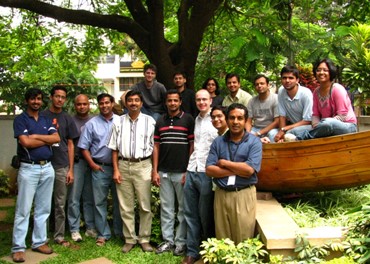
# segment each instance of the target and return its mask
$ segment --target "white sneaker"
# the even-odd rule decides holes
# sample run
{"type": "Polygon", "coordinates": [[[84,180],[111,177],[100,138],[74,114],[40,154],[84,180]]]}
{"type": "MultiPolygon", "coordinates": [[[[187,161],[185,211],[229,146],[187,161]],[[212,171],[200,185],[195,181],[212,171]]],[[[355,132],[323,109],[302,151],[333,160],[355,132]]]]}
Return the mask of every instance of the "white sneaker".
{"type": "Polygon", "coordinates": [[[284,142],[292,142],[297,141],[297,139],[295,135],[293,134],[285,134],[284,137],[284,142]]]}
{"type": "Polygon", "coordinates": [[[82,240],[82,238],[79,232],[72,232],[71,235],[72,240],[76,242],[81,242],[82,240]]]}
{"type": "Polygon", "coordinates": [[[88,237],[95,238],[97,237],[97,233],[95,229],[87,229],[85,233],[85,236],[88,237]]]}

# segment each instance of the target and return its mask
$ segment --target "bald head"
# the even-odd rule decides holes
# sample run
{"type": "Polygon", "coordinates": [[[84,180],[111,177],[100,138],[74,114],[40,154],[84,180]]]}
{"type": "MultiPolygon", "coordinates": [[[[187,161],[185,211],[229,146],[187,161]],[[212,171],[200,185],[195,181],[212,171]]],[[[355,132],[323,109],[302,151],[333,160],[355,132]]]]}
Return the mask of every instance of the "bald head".
{"type": "Polygon", "coordinates": [[[205,89],[200,89],[196,94],[195,96],[196,104],[197,107],[200,112],[200,115],[203,116],[209,112],[210,112],[211,109],[211,105],[212,101],[210,93],[205,89]]]}
{"type": "Polygon", "coordinates": [[[83,118],[83,117],[87,117],[89,114],[90,108],[90,104],[88,96],[84,94],[80,94],[75,97],[74,104],[76,115],[83,118]]]}

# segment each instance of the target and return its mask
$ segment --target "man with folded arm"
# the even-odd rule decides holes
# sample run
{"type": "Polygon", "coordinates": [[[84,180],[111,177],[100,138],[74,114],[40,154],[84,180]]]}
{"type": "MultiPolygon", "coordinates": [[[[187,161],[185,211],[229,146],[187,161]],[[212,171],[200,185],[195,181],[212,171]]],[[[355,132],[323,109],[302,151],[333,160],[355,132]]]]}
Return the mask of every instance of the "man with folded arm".
{"type": "Polygon", "coordinates": [[[54,170],[50,162],[52,155],[51,145],[60,141],[59,134],[49,118],[39,115],[39,111],[43,103],[43,95],[40,89],[33,88],[28,90],[25,95],[25,100],[27,104],[27,109],[20,115],[15,118],[14,123],[14,136],[17,140],[17,154],[21,160],[17,178],[18,188],[18,194],[16,206],[13,232],[12,253],[12,258],[14,262],[24,262],[26,245],[25,241],[28,230],[29,222],[32,206],[34,203],[34,226],[32,234],[32,250],[45,254],[50,254],[54,251],[47,245],[47,221],[49,217],[51,209],[51,203],[54,180],[54,170]]]}
{"type": "Polygon", "coordinates": [[[245,127],[248,115],[247,108],[243,105],[235,103],[229,106],[227,113],[227,122],[229,129],[224,135],[216,138],[212,144],[206,164],[206,175],[210,177],[214,177],[214,181],[217,186],[215,193],[215,200],[214,204],[216,235],[217,239],[229,238],[234,241],[236,245],[245,240],[254,236],[256,216],[256,194],[257,172],[260,170],[262,157],[262,144],[259,138],[246,131],[245,127]]]}

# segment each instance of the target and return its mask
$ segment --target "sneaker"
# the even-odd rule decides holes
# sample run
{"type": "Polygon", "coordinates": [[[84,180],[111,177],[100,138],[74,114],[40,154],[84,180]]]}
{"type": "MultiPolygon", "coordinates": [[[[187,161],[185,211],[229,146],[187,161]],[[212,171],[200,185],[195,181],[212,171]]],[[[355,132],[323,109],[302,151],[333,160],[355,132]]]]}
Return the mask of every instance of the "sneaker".
{"type": "Polygon", "coordinates": [[[183,256],[185,254],[186,250],[186,245],[177,245],[174,250],[173,253],[174,256],[183,256]]]}
{"type": "Polygon", "coordinates": [[[296,136],[293,134],[285,134],[284,137],[284,142],[293,142],[298,140],[296,136]]]}
{"type": "Polygon", "coordinates": [[[72,232],[71,235],[72,240],[76,242],[81,242],[82,240],[82,238],[79,232],[77,230],[76,232],[72,232]]]}
{"type": "Polygon", "coordinates": [[[94,229],[87,229],[85,233],[85,235],[86,237],[97,238],[97,231],[94,229]]]}
{"type": "Polygon", "coordinates": [[[169,252],[173,250],[174,246],[172,243],[168,242],[162,242],[157,248],[156,250],[156,254],[160,254],[165,252],[169,252]]]}

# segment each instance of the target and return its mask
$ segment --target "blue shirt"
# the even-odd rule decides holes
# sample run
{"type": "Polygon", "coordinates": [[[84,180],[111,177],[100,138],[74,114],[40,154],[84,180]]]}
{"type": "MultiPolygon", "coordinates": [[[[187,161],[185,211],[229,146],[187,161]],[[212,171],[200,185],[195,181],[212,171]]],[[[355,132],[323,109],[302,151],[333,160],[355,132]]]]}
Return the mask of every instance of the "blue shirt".
{"type": "Polygon", "coordinates": [[[235,185],[227,185],[228,180],[229,176],[221,178],[215,178],[213,179],[216,185],[222,188],[233,187],[239,188],[244,187],[248,185],[254,185],[258,182],[257,174],[260,169],[261,165],[262,157],[262,144],[259,138],[249,133],[245,133],[245,134],[242,140],[236,143],[229,139],[229,130],[225,135],[217,137],[213,142],[211,146],[210,151],[206,163],[206,167],[212,165],[216,165],[219,159],[230,160],[236,162],[244,162],[253,168],[256,171],[248,178],[247,178],[236,175],[235,185]]]}
{"type": "MultiPolygon", "coordinates": [[[[57,132],[56,128],[52,124],[50,119],[44,116],[39,115],[37,122],[34,117],[29,115],[26,111],[14,119],[13,127],[14,129],[14,136],[17,140],[19,136],[25,135],[28,136],[34,134],[45,135],[49,135],[53,134],[57,132]]],[[[46,160],[50,160],[52,156],[52,148],[48,145],[44,145],[39,147],[33,148],[26,148],[20,144],[18,140],[17,149],[17,153],[21,160],[34,161],[46,160]]]]}
{"type": "Polygon", "coordinates": [[[119,122],[119,116],[114,114],[109,120],[100,115],[94,117],[87,122],[82,132],[78,143],[78,147],[85,150],[89,150],[92,158],[99,162],[104,163],[112,163],[112,150],[107,147],[108,140],[109,140],[113,124],[113,121],[119,122]]]}
{"type": "Polygon", "coordinates": [[[313,96],[312,92],[308,88],[298,85],[298,91],[293,99],[290,98],[285,88],[283,87],[279,88],[278,95],[278,104],[279,112],[280,116],[286,117],[289,122],[293,124],[298,122],[302,120],[307,121],[311,121],[312,117],[313,101],[313,96]]]}

